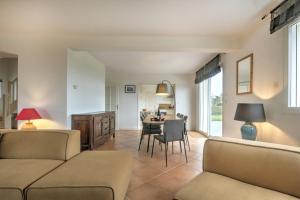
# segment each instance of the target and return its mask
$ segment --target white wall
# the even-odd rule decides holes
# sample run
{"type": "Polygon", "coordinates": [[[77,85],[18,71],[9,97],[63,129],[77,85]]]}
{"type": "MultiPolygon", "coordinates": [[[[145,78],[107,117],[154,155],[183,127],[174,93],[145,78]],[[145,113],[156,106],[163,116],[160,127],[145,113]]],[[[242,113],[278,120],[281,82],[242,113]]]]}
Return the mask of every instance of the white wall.
{"type": "Polygon", "coordinates": [[[34,107],[38,109],[44,119],[40,120],[35,120],[35,125],[39,128],[51,128],[58,129],[67,127],[67,52],[68,48],[75,49],[101,51],[112,51],[116,50],[121,51],[176,51],[181,52],[185,51],[202,52],[211,52],[216,49],[226,52],[236,49],[240,46],[239,40],[234,38],[220,37],[189,37],[175,36],[171,37],[159,36],[101,36],[90,34],[63,34],[56,31],[50,31],[33,32],[20,29],[14,30],[0,30],[0,51],[18,55],[18,81],[19,85],[18,96],[19,97],[18,110],[28,107],[34,107]]]}
{"type": "Polygon", "coordinates": [[[60,39],[52,37],[47,37],[40,35],[31,35],[14,33],[4,34],[1,33],[0,40],[0,51],[11,53],[18,55],[18,110],[28,107],[34,107],[38,109],[44,119],[42,120],[35,120],[35,125],[39,128],[65,128],[67,119],[67,68],[67,49],[60,39]]]}
{"type": "Polygon", "coordinates": [[[242,49],[236,52],[223,55],[224,75],[224,123],[223,132],[225,137],[240,137],[240,127],[243,122],[233,121],[237,103],[258,102],[264,103],[266,111],[267,123],[257,123],[258,129],[258,140],[300,146],[300,111],[292,111],[287,108],[287,78],[288,62],[287,58],[288,52],[288,40],[287,27],[271,35],[269,32],[269,22],[267,19],[258,26],[256,30],[249,34],[245,39],[242,49]],[[254,93],[250,95],[236,95],[236,61],[250,53],[254,53],[254,75],[253,84],[254,93]]]}
{"type": "Polygon", "coordinates": [[[119,86],[119,125],[120,129],[129,129],[133,130],[138,128],[138,93],[132,94],[127,94],[123,91],[126,84],[132,84],[137,85],[137,91],[139,91],[139,86],[145,84],[155,84],[159,83],[163,80],[168,80],[176,85],[176,101],[177,107],[176,112],[180,112],[189,116],[188,129],[195,130],[195,118],[196,112],[195,105],[196,107],[195,98],[196,86],[194,83],[194,75],[177,75],[155,74],[127,74],[109,71],[107,74],[107,82],[110,84],[119,86]]]}
{"type": "Polygon", "coordinates": [[[68,50],[68,57],[67,88],[68,94],[67,98],[68,126],[70,129],[71,125],[71,115],[74,114],[92,112],[101,111],[105,111],[105,66],[87,52],[81,51],[76,51],[68,50]]]}

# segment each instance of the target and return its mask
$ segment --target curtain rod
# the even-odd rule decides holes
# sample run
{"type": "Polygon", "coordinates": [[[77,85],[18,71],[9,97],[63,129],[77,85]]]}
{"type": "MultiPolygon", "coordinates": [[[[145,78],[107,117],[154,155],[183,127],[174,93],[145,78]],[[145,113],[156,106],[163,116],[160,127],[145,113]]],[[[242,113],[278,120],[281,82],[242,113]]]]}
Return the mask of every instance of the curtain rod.
{"type": "Polygon", "coordinates": [[[281,6],[286,2],[289,0],[285,0],[283,1],[278,5],[275,7],[270,11],[266,14],[261,17],[261,20],[263,20],[267,18],[273,11],[277,9],[281,6]]]}

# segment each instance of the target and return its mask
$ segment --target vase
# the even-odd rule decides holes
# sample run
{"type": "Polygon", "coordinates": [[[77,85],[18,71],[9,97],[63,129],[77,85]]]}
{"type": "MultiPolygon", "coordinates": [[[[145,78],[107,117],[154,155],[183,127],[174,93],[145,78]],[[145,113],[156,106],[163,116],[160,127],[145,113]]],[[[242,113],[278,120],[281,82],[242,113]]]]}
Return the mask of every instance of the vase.
{"type": "Polygon", "coordinates": [[[250,122],[245,122],[245,124],[241,127],[241,131],[242,139],[251,140],[256,140],[257,134],[257,130],[255,125],[250,122]]]}

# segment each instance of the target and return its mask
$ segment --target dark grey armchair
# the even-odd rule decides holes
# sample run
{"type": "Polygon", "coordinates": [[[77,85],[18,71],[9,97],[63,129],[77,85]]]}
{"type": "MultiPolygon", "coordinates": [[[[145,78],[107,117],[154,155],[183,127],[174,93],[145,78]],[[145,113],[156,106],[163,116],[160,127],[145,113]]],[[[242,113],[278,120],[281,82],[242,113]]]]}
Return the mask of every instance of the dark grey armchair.
{"type": "Polygon", "coordinates": [[[190,147],[188,135],[187,128],[187,122],[188,116],[185,116],[183,117],[184,121],[184,133],[186,144],[188,145],[189,149],[190,152],[190,147]]]}
{"type": "Polygon", "coordinates": [[[165,152],[166,168],[167,166],[167,161],[168,143],[170,142],[179,141],[180,146],[182,141],[183,142],[184,150],[185,154],[186,162],[188,162],[187,157],[185,142],[184,135],[184,120],[166,120],[164,124],[163,135],[155,135],[153,141],[151,156],[152,157],[153,155],[155,140],[157,140],[161,143],[164,143],[165,145],[165,152]]]}
{"type": "Polygon", "coordinates": [[[151,135],[155,135],[160,134],[162,133],[161,128],[161,126],[160,125],[152,124],[148,124],[143,122],[146,116],[141,115],[140,118],[143,124],[142,132],[141,135],[139,144],[138,151],[140,150],[142,141],[145,135],[148,135],[147,152],[149,151],[149,147],[150,139],[151,135]]]}

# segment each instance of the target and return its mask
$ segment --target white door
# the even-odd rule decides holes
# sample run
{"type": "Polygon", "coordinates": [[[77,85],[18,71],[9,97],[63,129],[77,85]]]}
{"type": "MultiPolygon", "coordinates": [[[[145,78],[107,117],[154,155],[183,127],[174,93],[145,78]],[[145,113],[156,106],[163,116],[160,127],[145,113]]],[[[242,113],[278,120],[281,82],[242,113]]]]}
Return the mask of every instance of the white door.
{"type": "Polygon", "coordinates": [[[111,111],[115,111],[116,118],[115,121],[115,127],[117,131],[119,128],[119,116],[118,101],[118,96],[119,92],[118,91],[118,87],[114,86],[112,86],[111,89],[111,111]]]}
{"type": "Polygon", "coordinates": [[[119,129],[122,130],[137,130],[138,128],[138,94],[136,93],[125,93],[125,87],[126,86],[122,85],[119,88],[119,129]]]}
{"type": "Polygon", "coordinates": [[[105,96],[106,101],[105,106],[106,111],[115,111],[115,129],[118,130],[119,128],[119,114],[118,103],[119,99],[118,96],[119,92],[118,91],[118,87],[116,86],[106,86],[106,90],[105,92],[106,98],[105,96]]]}

